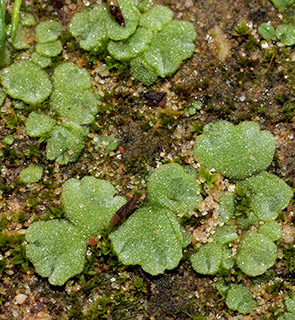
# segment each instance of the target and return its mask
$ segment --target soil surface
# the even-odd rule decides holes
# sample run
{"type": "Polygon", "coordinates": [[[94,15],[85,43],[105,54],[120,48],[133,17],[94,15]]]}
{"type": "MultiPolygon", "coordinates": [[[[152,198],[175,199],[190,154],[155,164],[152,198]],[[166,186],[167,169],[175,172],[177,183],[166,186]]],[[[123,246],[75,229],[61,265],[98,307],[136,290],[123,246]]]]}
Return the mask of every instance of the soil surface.
{"type": "MultiPolygon", "coordinates": [[[[279,221],[284,231],[291,235],[282,239],[279,245],[279,257],[275,265],[262,276],[251,278],[234,271],[228,276],[228,280],[248,284],[258,302],[259,307],[248,315],[242,315],[228,308],[216,288],[218,277],[198,275],[191,267],[189,260],[193,245],[184,250],[184,257],[177,269],[155,277],[148,275],[138,266],[124,266],[117,260],[106,237],[101,237],[96,245],[89,245],[87,263],[82,274],[71,279],[62,287],[51,286],[46,279],[39,276],[24,255],[24,235],[28,226],[35,220],[58,218],[63,215],[60,197],[63,183],[70,178],[80,179],[86,175],[108,180],[115,186],[119,194],[128,197],[138,193],[144,197],[147,176],[152,169],[164,163],[173,162],[197,166],[193,158],[193,144],[205,124],[223,119],[237,124],[245,120],[252,120],[275,135],[277,146],[275,157],[268,171],[272,172],[285,180],[291,187],[295,188],[295,122],[294,52],[292,47],[285,47],[274,41],[266,42],[257,34],[257,28],[262,22],[271,21],[274,27],[282,23],[282,15],[267,0],[162,0],[154,3],[167,6],[173,10],[174,18],[191,22],[197,30],[196,48],[192,58],[184,62],[178,72],[168,79],[162,79],[149,88],[138,83],[124,72],[114,69],[108,70],[104,62],[80,49],[74,39],[69,36],[63,38],[64,52],[56,61],[66,60],[88,69],[92,77],[94,90],[104,97],[95,121],[90,130],[87,146],[78,161],[63,167],[45,158],[45,144],[27,136],[24,124],[30,110],[14,110],[12,99],[7,98],[1,109],[0,140],[9,135],[13,135],[14,143],[8,147],[2,143],[3,156],[0,175],[1,200],[0,207],[1,246],[0,273],[0,319],[121,319],[178,319],[275,319],[284,309],[283,296],[289,293],[295,294],[292,242],[295,234],[293,216],[294,209],[292,203],[280,216],[279,221]],[[43,181],[28,185],[18,184],[19,172],[30,164],[38,164],[44,168],[43,181]],[[119,142],[119,148],[110,152],[98,148],[93,141],[94,137],[102,134],[115,136],[119,142]],[[236,29],[242,21],[246,22],[248,32],[240,33],[236,29]],[[190,111],[195,102],[201,102],[201,110],[190,111]],[[215,36],[216,28],[222,33],[220,37],[215,36]]],[[[26,0],[23,5],[23,9],[33,13],[39,22],[49,18],[61,20],[66,30],[72,16],[83,7],[97,2],[89,0],[80,1],[48,0],[40,1],[26,0]]],[[[206,222],[199,220],[187,227],[193,229],[206,222]]]]}

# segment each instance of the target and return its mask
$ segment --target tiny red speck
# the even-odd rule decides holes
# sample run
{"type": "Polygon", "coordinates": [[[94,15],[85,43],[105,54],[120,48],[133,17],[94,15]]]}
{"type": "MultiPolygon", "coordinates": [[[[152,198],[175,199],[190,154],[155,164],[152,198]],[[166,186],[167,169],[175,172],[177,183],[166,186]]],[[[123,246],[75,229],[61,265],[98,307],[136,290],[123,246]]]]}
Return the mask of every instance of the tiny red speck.
{"type": "Polygon", "coordinates": [[[88,241],[88,245],[93,246],[94,246],[98,243],[97,242],[96,238],[92,238],[88,241]]]}
{"type": "Polygon", "coordinates": [[[118,149],[121,154],[124,154],[125,152],[125,151],[124,147],[120,146],[118,149]]]}

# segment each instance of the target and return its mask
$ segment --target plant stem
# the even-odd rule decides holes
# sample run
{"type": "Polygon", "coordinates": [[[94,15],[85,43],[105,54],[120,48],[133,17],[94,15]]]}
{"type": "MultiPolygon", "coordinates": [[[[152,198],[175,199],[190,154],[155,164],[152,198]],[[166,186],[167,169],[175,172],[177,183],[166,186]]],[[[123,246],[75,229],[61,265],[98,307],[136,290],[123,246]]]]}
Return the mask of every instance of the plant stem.
{"type": "Polygon", "coordinates": [[[6,28],[5,27],[5,13],[3,5],[2,0],[0,0],[0,47],[4,44],[6,28]]]}
{"type": "Polygon", "coordinates": [[[12,14],[11,27],[11,37],[13,38],[15,35],[17,31],[19,22],[19,13],[22,2],[22,0],[15,0],[13,6],[12,14]]]}

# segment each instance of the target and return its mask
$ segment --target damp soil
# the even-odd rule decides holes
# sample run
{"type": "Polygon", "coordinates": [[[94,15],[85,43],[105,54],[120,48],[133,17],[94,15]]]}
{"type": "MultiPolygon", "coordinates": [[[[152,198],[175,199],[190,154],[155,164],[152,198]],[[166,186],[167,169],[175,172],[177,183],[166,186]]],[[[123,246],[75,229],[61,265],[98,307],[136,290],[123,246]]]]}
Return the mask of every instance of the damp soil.
{"type": "MultiPolygon", "coordinates": [[[[278,314],[284,311],[283,298],[285,293],[295,293],[294,274],[289,262],[281,255],[275,266],[262,276],[253,279],[237,273],[228,276],[231,281],[241,281],[248,284],[259,304],[259,308],[248,315],[242,315],[229,309],[216,289],[217,277],[197,275],[190,266],[189,257],[192,248],[188,247],[178,268],[155,277],[145,273],[139,266],[123,266],[111,251],[109,242],[104,236],[96,246],[89,246],[87,264],[82,274],[71,279],[62,287],[51,286],[45,278],[40,277],[22,255],[25,229],[35,220],[57,218],[63,215],[60,197],[63,183],[70,178],[81,178],[86,175],[109,180],[115,187],[120,195],[145,194],[146,178],[153,167],[172,161],[185,165],[195,163],[192,154],[193,143],[205,124],[223,119],[237,124],[245,120],[255,120],[262,128],[271,131],[276,138],[277,146],[275,158],[269,170],[285,180],[291,187],[295,187],[295,124],[294,57],[293,48],[280,46],[275,42],[265,43],[257,33],[257,28],[261,22],[270,21],[275,26],[282,22],[282,17],[267,0],[169,0],[165,1],[155,0],[155,4],[163,4],[173,10],[175,19],[191,21],[197,30],[196,50],[192,58],[184,62],[178,72],[169,79],[161,79],[154,86],[146,87],[129,78],[127,73],[115,69],[107,70],[104,62],[80,49],[73,39],[68,36],[63,39],[64,49],[61,60],[72,61],[81,67],[87,68],[92,76],[94,89],[104,97],[95,121],[90,130],[88,144],[78,161],[63,167],[45,158],[45,144],[26,135],[24,122],[30,111],[16,111],[8,97],[1,109],[0,129],[0,139],[12,134],[15,142],[9,147],[2,145],[4,153],[0,175],[1,198],[0,209],[0,226],[12,239],[10,243],[1,240],[0,319],[162,319],[276,319],[278,314]],[[30,185],[18,184],[19,172],[31,163],[41,165],[44,169],[43,181],[30,185]],[[93,143],[93,137],[99,134],[113,134],[119,141],[119,148],[111,152],[100,149],[93,143]],[[222,30],[230,50],[223,62],[219,60],[220,45],[210,31],[217,26],[222,30]],[[236,34],[235,29],[244,20],[250,31],[245,34],[236,34]],[[202,102],[201,110],[189,111],[195,102],[202,102]]],[[[52,0],[38,1],[24,1],[26,9],[34,14],[39,21],[51,18],[60,20],[66,26],[75,12],[96,1],[84,1],[52,0]]],[[[293,204],[281,214],[281,225],[293,231],[293,204]]],[[[282,242],[279,246],[280,253],[289,248],[290,244],[282,242]]]]}

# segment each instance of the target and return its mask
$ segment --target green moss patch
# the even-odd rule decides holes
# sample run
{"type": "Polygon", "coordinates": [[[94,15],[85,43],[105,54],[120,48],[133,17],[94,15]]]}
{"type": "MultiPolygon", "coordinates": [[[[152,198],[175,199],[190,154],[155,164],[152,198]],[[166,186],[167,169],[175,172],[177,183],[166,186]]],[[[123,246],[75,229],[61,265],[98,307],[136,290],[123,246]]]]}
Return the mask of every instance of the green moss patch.
{"type": "Polygon", "coordinates": [[[163,77],[171,76],[180,66],[183,60],[187,59],[192,56],[195,48],[194,42],[196,38],[196,33],[194,27],[189,23],[185,21],[172,21],[163,27],[163,29],[157,33],[153,39],[149,48],[143,53],[143,58],[149,66],[151,66],[158,76],[163,77]]]}
{"type": "Polygon", "coordinates": [[[147,191],[147,200],[143,207],[138,209],[115,231],[109,236],[112,242],[115,253],[124,264],[129,264],[133,265],[138,264],[147,272],[153,275],[161,274],[167,269],[173,269],[178,265],[182,255],[182,249],[192,240],[186,237],[175,215],[188,213],[191,209],[196,207],[202,200],[201,196],[196,194],[200,186],[193,179],[193,174],[184,170],[180,165],[174,164],[167,164],[156,169],[149,179],[147,191]]]}
{"type": "Polygon", "coordinates": [[[16,62],[10,66],[2,70],[0,74],[1,82],[3,86],[11,97],[21,100],[28,104],[34,105],[39,104],[46,100],[51,93],[52,85],[46,72],[45,72],[31,61],[21,60],[16,62]]]}
{"type": "Polygon", "coordinates": [[[53,76],[55,90],[51,96],[50,104],[51,108],[61,116],[73,122],[80,124],[90,124],[93,120],[98,111],[98,96],[95,94],[89,91],[91,84],[91,80],[87,70],[85,69],[81,69],[73,63],[63,63],[55,69],[53,76]]]}
{"type": "Polygon", "coordinates": [[[35,31],[35,36],[38,43],[47,43],[51,42],[56,41],[61,34],[62,32],[62,26],[60,22],[53,20],[48,20],[41,22],[36,26],[35,31]]]}
{"type": "Polygon", "coordinates": [[[39,166],[35,165],[31,165],[21,171],[20,174],[20,178],[19,176],[20,182],[22,182],[27,184],[29,183],[33,183],[37,182],[42,178],[43,172],[43,168],[39,166]]]}
{"type": "Polygon", "coordinates": [[[249,313],[257,308],[258,306],[257,302],[254,300],[251,292],[249,288],[246,286],[234,284],[231,284],[231,285],[228,291],[226,299],[226,303],[229,308],[233,310],[237,310],[239,312],[243,314],[245,314],[249,313]]]}
{"type": "Polygon", "coordinates": [[[204,166],[210,169],[214,169],[225,176],[235,179],[244,179],[252,174],[266,169],[270,164],[273,158],[275,150],[275,140],[273,135],[268,131],[260,131],[259,125],[255,122],[247,121],[243,122],[236,126],[226,121],[220,121],[214,124],[209,124],[204,127],[203,133],[197,139],[195,143],[194,152],[195,159],[204,166]]]}
{"type": "Polygon", "coordinates": [[[91,236],[96,236],[107,228],[111,217],[125,202],[124,198],[120,197],[114,197],[116,191],[109,182],[91,177],[85,177],[80,181],[74,179],[70,179],[64,184],[62,196],[64,204],[66,219],[56,219],[49,221],[36,222],[30,225],[26,233],[26,239],[28,243],[26,247],[26,254],[29,260],[33,263],[37,273],[44,277],[49,277],[49,282],[54,285],[62,285],[70,278],[82,272],[86,259],[85,255],[88,241],[91,236]]]}
{"type": "Polygon", "coordinates": [[[87,8],[74,15],[70,25],[70,31],[75,38],[79,41],[81,48],[89,51],[98,52],[104,52],[106,45],[110,55],[114,58],[121,61],[129,61],[131,58],[131,75],[137,80],[142,82],[146,85],[150,85],[156,81],[158,76],[163,77],[171,76],[180,66],[183,60],[187,59],[192,56],[195,48],[194,42],[196,38],[196,33],[192,24],[184,21],[172,21],[173,13],[169,8],[162,6],[155,6],[139,4],[139,8],[145,7],[140,15],[136,2],[123,0],[119,0],[120,7],[125,21],[125,27],[119,25],[113,16],[110,14],[109,9],[105,4],[98,5],[91,8],[87,8]]]}
{"type": "Polygon", "coordinates": [[[266,221],[270,221],[276,219],[281,210],[287,207],[293,195],[291,188],[280,178],[272,174],[265,172],[261,172],[260,174],[256,175],[245,180],[238,184],[243,188],[247,188],[250,193],[250,197],[251,205],[253,208],[253,212],[259,220],[266,221]]]}
{"type": "Polygon", "coordinates": [[[41,55],[45,57],[55,57],[59,55],[62,52],[63,48],[61,42],[58,40],[48,43],[38,43],[36,46],[36,52],[41,55]]]}
{"type": "Polygon", "coordinates": [[[235,257],[237,265],[243,272],[249,276],[255,277],[256,276],[261,275],[268,269],[273,266],[277,257],[277,248],[275,244],[268,237],[263,234],[252,231],[248,231],[243,234],[242,239],[240,242],[237,254],[235,257]]]}
{"type": "Polygon", "coordinates": [[[55,120],[43,113],[39,112],[31,112],[28,117],[25,121],[26,131],[29,136],[34,137],[40,137],[45,135],[51,132],[55,124],[55,120]]]}
{"type": "Polygon", "coordinates": [[[54,127],[47,142],[46,151],[46,155],[47,159],[51,160],[55,160],[58,164],[64,165],[69,162],[76,161],[78,157],[84,148],[85,144],[85,139],[88,133],[88,129],[82,127],[76,123],[72,122],[66,122],[61,125],[54,127]]]}

